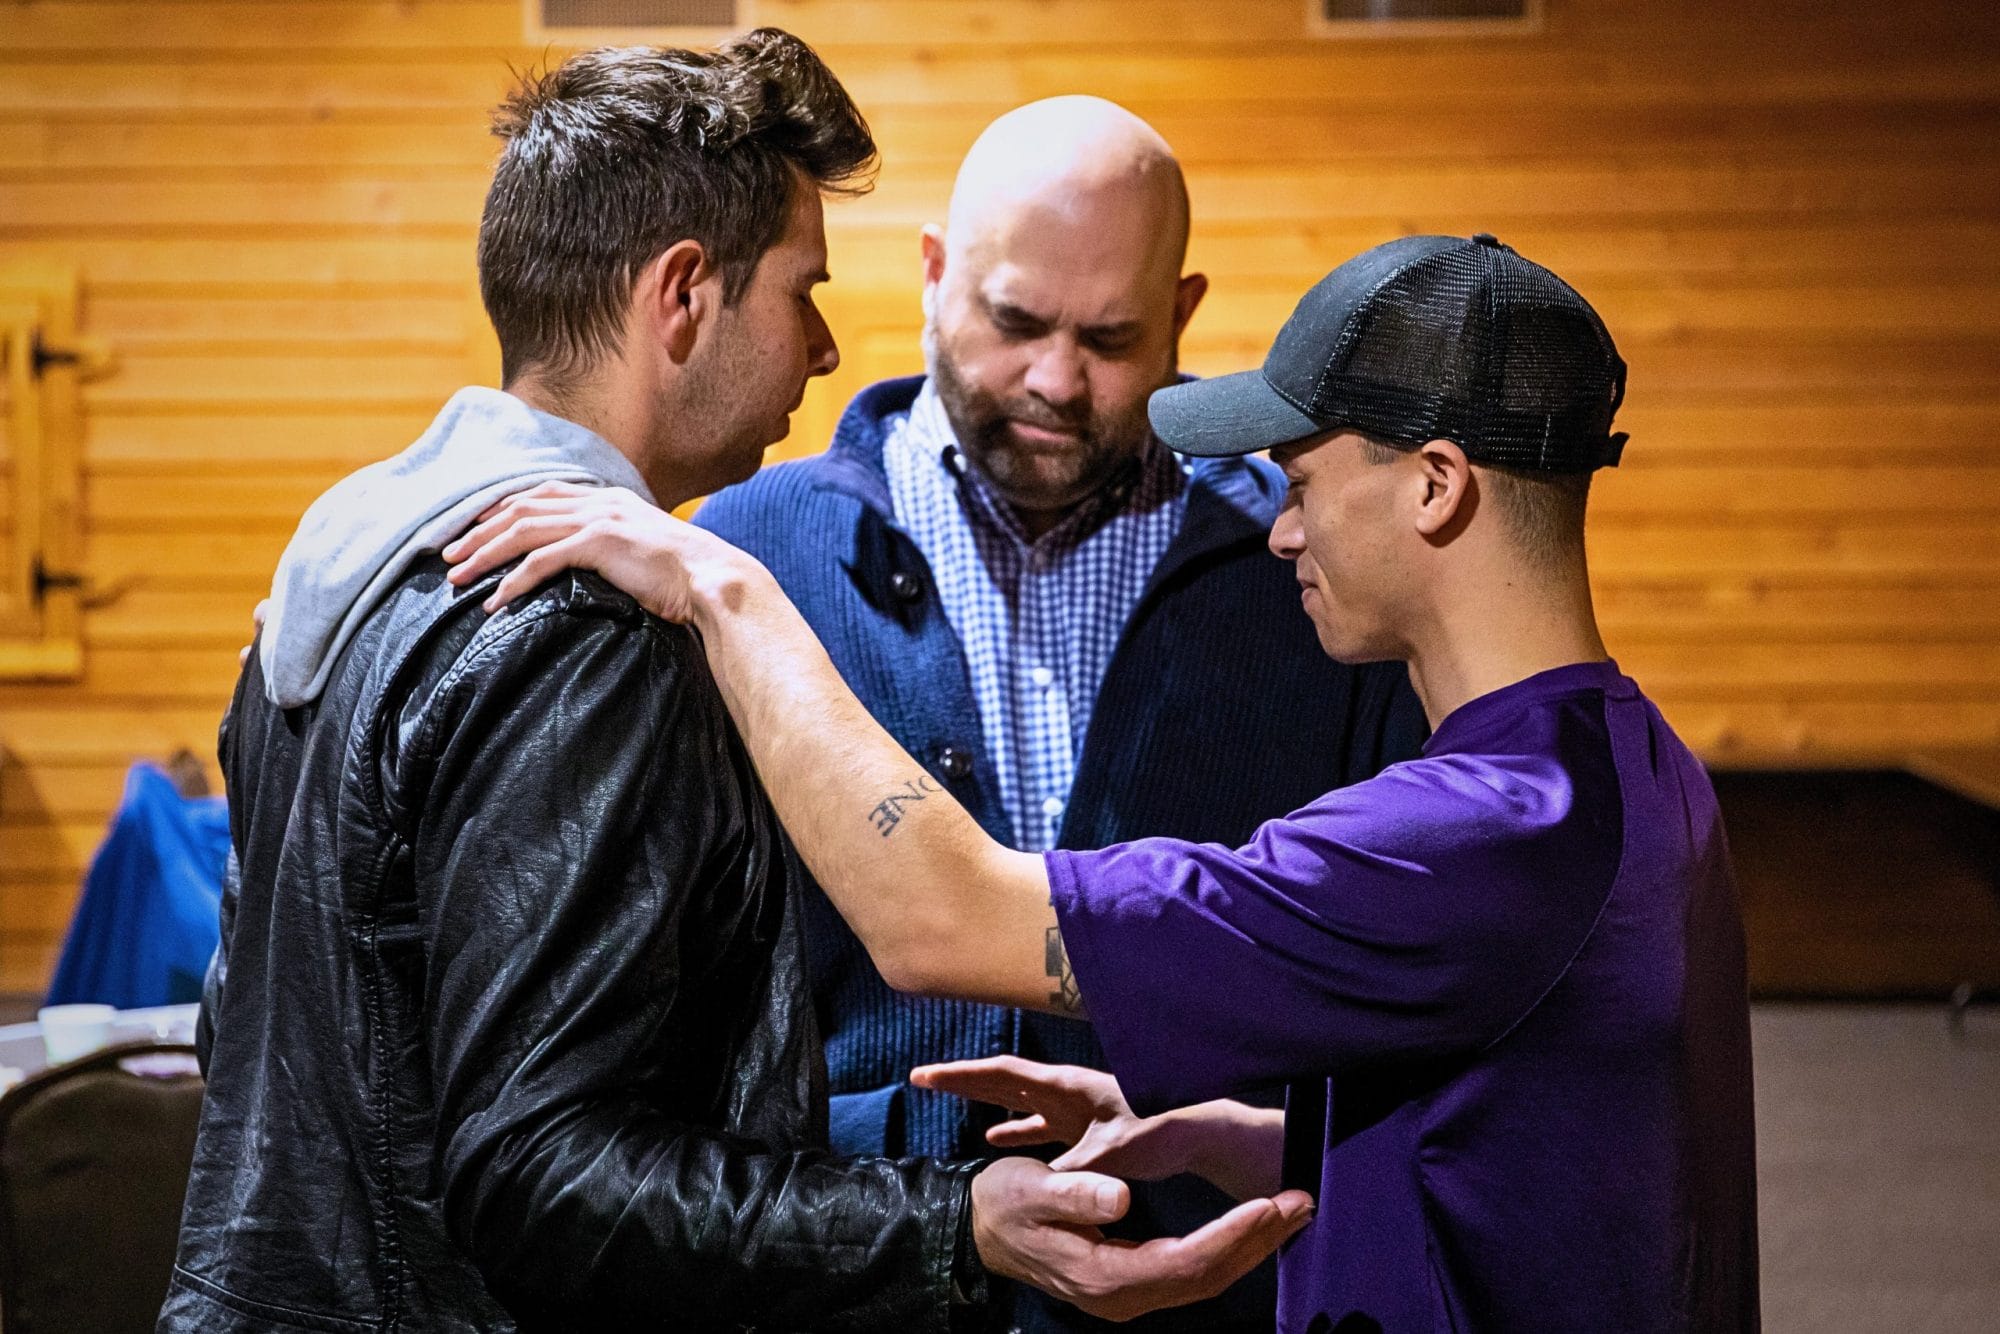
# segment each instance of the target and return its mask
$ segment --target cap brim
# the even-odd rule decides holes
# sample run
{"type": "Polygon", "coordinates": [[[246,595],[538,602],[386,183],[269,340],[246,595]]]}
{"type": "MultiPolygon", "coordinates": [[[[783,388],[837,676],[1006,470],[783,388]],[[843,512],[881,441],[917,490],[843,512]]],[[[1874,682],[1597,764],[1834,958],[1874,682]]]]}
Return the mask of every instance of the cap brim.
{"type": "Polygon", "coordinates": [[[1147,412],[1157,437],[1177,453],[1199,456],[1227,456],[1251,453],[1321,433],[1325,428],[1274,391],[1259,369],[1171,386],[1152,393],[1147,412]]]}

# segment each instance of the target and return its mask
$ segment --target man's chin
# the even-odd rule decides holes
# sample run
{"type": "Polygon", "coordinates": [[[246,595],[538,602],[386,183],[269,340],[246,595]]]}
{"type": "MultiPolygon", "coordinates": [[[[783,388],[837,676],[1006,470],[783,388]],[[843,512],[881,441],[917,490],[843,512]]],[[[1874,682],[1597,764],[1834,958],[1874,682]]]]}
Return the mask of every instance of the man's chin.
{"type": "Polygon", "coordinates": [[[1011,483],[995,482],[994,489],[1013,509],[1028,514],[1060,515],[1076,508],[1089,498],[1095,488],[1077,484],[1073,481],[1063,485],[1021,485],[1017,480],[1011,483]]]}
{"type": "Polygon", "coordinates": [[[797,411],[796,404],[791,412],[786,413],[767,426],[758,438],[758,442],[752,445],[760,462],[764,453],[782,443],[792,434],[792,412],[797,411]]]}
{"type": "Polygon", "coordinates": [[[1366,637],[1349,632],[1345,633],[1314,616],[1313,623],[1319,644],[1326,656],[1343,665],[1352,666],[1385,661],[1402,661],[1402,656],[1391,641],[1380,636],[1366,637]]]}
{"type": "Polygon", "coordinates": [[[1053,510],[1070,508],[1089,495],[1094,488],[1090,482],[1078,476],[1071,459],[1063,457],[1058,451],[1041,448],[989,448],[971,459],[1000,495],[1017,508],[1029,510],[1053,510]]]}
{"type": "Polygon", "coordinates": [[[774,436],[761,435],[729,450],[717,460],[717,477],[712,490],[746,481],[757,473],[763,465],[767,452],[786,437],[788,430],[781,430],[774,436]]]}
{"type": "Polygon", "coordinates": [[[747,480],[761,470],[769,450],[780,441],[774,440],[770,442],[745,451],[732,459],[732,473],[730,484],[747,480]]]}

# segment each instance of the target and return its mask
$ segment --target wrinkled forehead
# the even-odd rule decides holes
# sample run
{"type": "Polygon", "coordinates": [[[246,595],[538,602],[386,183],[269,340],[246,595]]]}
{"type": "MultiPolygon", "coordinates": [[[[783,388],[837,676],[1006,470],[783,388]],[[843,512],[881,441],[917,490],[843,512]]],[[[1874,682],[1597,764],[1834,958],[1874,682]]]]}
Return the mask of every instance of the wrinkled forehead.
{"type": "Polygon", "coordinates": [[[1081,324],[1111,324],[1171,317],[1179,275],[1179,256],[1160,243],[1158,224],[1137,206],[1109,207],[1101,199],[1082,206],[1036,204],[1014,209],[965,235],[947,254],[947,273],[987,303],[1016,306],[1047,320],[1081,324]]]}

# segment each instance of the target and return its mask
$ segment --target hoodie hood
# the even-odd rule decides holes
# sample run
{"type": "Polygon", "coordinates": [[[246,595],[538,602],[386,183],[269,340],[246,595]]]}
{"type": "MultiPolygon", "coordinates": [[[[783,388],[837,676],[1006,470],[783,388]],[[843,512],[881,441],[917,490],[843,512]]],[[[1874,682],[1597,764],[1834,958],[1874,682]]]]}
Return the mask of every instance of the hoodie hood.
{"type": "Polygon", "coordinates": [[[653,497],[636,467],[610,443],[582,426],[534,409],[504,391],[470,386],[453,395],[424,435],[397,455],[353,473],[326,492],[308,509],[278,565],[259,651],[268,697],[281,709],[307,704],[323,693],[336,659],[371,611],[414,563],[436,553],[468,528],[479,514],[503,497],[548,481],[623,487],[650,501],[653,497]]]}

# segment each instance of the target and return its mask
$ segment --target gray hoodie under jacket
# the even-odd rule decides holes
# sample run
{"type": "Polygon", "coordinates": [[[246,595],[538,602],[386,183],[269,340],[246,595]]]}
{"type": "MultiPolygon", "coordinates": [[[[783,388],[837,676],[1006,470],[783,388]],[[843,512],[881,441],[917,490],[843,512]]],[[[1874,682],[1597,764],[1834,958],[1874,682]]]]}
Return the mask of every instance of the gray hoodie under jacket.
{"type": "Polygon", "coordinates": [[[333,486],[309,507],[278,565],[259,649],[269,699],[281,709],[310,703],[324,691],[335,660],[370,612],[416,561],[436,553],[469,528],[478,514],[510,494],[550,481],[623,487],[650,501],[652,496],[636,467],[610,443],[582,426],[535,409],[512,395],[492,388],[467,387],[454,394],[425,433],[400,453],[361,469],[333,486]]]}

